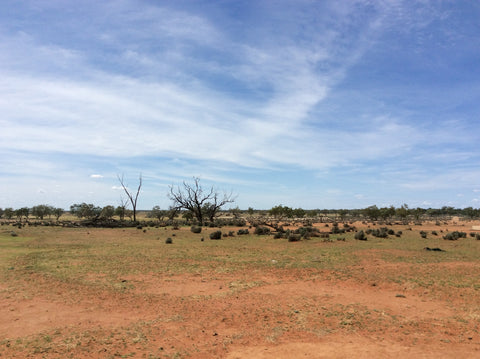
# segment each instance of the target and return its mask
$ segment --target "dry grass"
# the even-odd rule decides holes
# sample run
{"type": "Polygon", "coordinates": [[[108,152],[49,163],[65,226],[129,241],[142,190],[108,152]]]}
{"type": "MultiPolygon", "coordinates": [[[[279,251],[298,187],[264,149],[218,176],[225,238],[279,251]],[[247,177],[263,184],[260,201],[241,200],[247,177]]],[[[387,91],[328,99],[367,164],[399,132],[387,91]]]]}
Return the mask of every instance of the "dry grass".
{"type": "MultiPolygon", "coordinates": [[[[326,336],[352,332],[375,336],[390,335],[413,345],[412,334],[426,346],[429,342],[421,336],[428,332],[437,345],[446,341],[469,344],[477,335],[480,322],[479,292],[480,286],[480,242],[470,238],[447,242],[439,236],[420,237],[421,228],[393,227],[404,232],[401,238],[370,238],[366,242],[353,240],[353,233],[339,235],[347,240],[326,242],[319,238],[292,243],[269,236],[244,235],[210,241],[209,233],[218,229],[205,229],[199,234],[192,233],[188,228],[100,229],[46,227],[26,227],[16,230],[18,237],[12,237],[8,225],[0,228],[0,292],[5,320],[15,320],[17,311],[19,320],[33,326],[27,335],[13,335],[6,322],[1,329],[6,339],[0,343],[0,356],[67,357],[224,357],[235,344],[252,345],[304,340],[314,341],[326,336]],[[49,325],[39,318],[45,305],[50,305],[65,316],[72,315],[73,320],[54,318],[49,325]],[[416,310],[409,314],[385,302],[390,301],[416,310]],[[445,308],[438,318],[426,314],[429,305],[439,310],[445,308]],[[20,308],[40,308],[30,316],[20,314],[20,308]],[[427,247],[441,247],[446,252],[428,252],[423,249],[427,247]],[[164,243],[170,236],[172,244],[164,243]]],[[[237,228],[221,228],[226,233],[237,228]]]]}

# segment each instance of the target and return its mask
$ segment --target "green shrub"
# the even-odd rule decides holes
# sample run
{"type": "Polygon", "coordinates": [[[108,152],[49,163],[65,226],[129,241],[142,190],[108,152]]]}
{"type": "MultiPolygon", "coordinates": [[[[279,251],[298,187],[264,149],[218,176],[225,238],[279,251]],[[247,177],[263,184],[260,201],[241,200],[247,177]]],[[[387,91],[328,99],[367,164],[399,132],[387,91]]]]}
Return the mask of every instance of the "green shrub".
{"type": "Polygon", "coordinates": [[[210,239],[214,240],[218,240],[222,238],[222,232],[219,230],[211,233],[210,234],[210,239]]]}
{"type": "Polygon", "coordinates": [[[165,242],[167,244],[172,244],[173,242],[172,238],[168,237],[165,242]]]}
{"type": "Polygon", "coordinates": [[[363,230],[360,230],[360,231],[356,233],[354,237],[356,240],[360,240],[365,241],[367,240],[367,238],[363,230]]]}
{"type": "Polygon", "coordinates": [[[448,233],[444,236],[442,237],[446,240],[457,240],[460,238],[466,238],[466,232],[453,231],[455,232],[450,232],[448,233]]]}
{"type": "Polygon", "coordinates": [[[249,230],[247,229],[240,229],[237,231],[237,235],[247,235],[249,234],[249,230]]]}
{"type": "Polygon", "coordinates": [[[345,228],[341,228],[341,230],[338,226],[338,223],[334,223],[332,227],[331,233],[334,234],[339,234],[347,232],[345,228]]]}
{"type": "Polygon", "coordinates": [[[427,238],[427,232],[423,231],[420,231],[420,234],[422,238],[427,238]]]}
{"type": "Polygon", "coordinates": [[[387,238],[388,236],[388,228],[384,227],[381,228],[377,229],[376,229],[372,231],[372,235],[379,238],[387,238]]]}
{"type": "Polygon", "coordinates": [[[266,227],[259,226],[255,228],[254,234],[259,235],[269,235],[270,233],[270,228],[266,227]]]}
{"type": "Polygon", "coordinates": [[[295,230],[294,232],[295,234],[299,234],[306,239],[310,237],[318,237],[319,235],[319,231],[318,229],[311,226],[307,226],[305,227],[301,227],[295,230]]]}
{"type": "Polygon", "coordinates": [[[190,229],[192,233],[197,233],[195,234],[201,233],[202,229],[202,227],[201,226],[197,226],[195,225],[190,228],[190,229]]]}
{"type": "Polygon", "coordinates": [[[288,236],[288,242],[296,242],[301,240],[301,236],[300,234],[292,233],[288,236]]]}

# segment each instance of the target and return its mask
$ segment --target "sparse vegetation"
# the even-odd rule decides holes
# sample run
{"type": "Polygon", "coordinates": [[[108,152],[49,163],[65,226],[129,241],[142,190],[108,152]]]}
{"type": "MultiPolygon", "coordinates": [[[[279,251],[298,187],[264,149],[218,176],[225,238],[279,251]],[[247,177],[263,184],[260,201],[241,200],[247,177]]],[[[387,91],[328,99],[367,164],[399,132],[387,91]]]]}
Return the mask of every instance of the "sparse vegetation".
{"type": "MultiPolygon", "coordinates": [[[[148,215],[140,212],[135,226],[117,229],[70,227],[55,223],[45,228],[41,219],[3,220],[4,228],[0,227],[0,266],[6,270],[0,272],[0,280],[10,288],[2,291],[6,296],[26,298],[20,301],[28,304],[37,298],[45,305],[55,305],[58,312],[74,310],[78,305],[80,315],[87,323],[89,312],[80,310],[86,297],[96,321],[102,314],[95,312],[95,305],[102,306],[106,299],[113,304],[108,313],[142,317],[129,324],[113,325],[112,333],[101,326],[77,326],[74,322],[58,323],[35,334],[0,344],[0,353],[6,357],[17,357],[52,351],[63,357],[80,357],[87,353],[93,356],[105,349],[107,354],[135,352],[146,357],[160,346],[165,357],[188,348],[179,338],[209,338],[200,331],[217,333],[207,345],[197,344],[199,349],[214,358],[218,351],[207,352],[222,334],[219,329],[229,320],[226,315],[217,319],[216,311],[235,303],[229,314],[242,317],[242,321],[233,321],[228,324],[248,340],[264,340],[265,334],[280,321],[288,321],[290,335],[303,335],[328,330],[347,335],[353,330],[362,330],[400,333],[408,327],[409,333],[422,333],[422,325],[441,324],[435,334],[455,338],[445,334],[446,330],[461,332],[474,329],[476,324],[469,316],[477,303],[478,279],[475,271],[480,251],[469,231],[453,231],[462,225],[438,227],[438,231],[457,237],[455,242],[444,241],[441,237],[422,238],[418,227],[406,232],[407,225],[393,223],[387,228],[371,221],[334,224],[333,215],[328,227],[319,221],[312,224],[293,220],[276,232],[267,226],[260,237],[247,228],[224,225],[222,229],[202,227],[200,231],[222,241],[204,241],[180,215],[176,219],[177,223],[166,225],[156,220],[141,220],[148,215]],[[435,319],[415,313],[422,321],[419,327],[417,319],[390,315],[395,298],[406,299],[414,306],[417,302],[453,303],[458,296],[464,304],[450,309],[459,321],[437,315],[435,319]],[[382,289],[381,295],[389,301],[388,309],[382,305],[383,298],[371,303],[364,297],[365,305],[355,304],[358,296],[340,306],[334,289],[341,285],[344,301],[350,286],[355,297],[379,285],[382,289]],[[157,323],[167,322],[175,340],[165,343],[168,338],[157,323]],[[333,297],[317,296],[318,286],[329,290],[333,297]],[[148,313],[154,321],[147,320],[139,313],[148,313]],[[319,297],[322,301],[321,318],[318,314],[319,297]],[[299,292],[298,298],[282,294],[299,292]],[[63,343],[82,342],[67,348],[63,343]],[[335,226],[344,233],[331,233],[335,226]],[[402,240],[394,239],[392,234],[403,236],[402,240]],[[18,236],[12,237],[12,228],[18,236]],[[367,241],[366,230],[371,233],[367,241]],[[255,306],[255,311],[245,310],[255,306]]],[[[21,311],[5,312],[4,320],[23,317],[21,311]]],[[[68,214],[62,223],[85,223],[68,214]]],[[[430,234],[432,223],[419,227],[430,234]]],[[[228,350],[233,341],[226,340],[223,347],[228,350]]]]}

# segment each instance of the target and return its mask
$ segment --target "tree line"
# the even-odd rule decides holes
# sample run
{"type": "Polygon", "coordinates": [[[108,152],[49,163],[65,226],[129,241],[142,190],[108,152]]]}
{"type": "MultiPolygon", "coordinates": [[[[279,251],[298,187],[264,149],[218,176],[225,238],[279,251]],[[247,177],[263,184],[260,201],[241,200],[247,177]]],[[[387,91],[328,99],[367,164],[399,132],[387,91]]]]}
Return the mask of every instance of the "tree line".
{"type": "MultiPolygon", "coordinates": [[[[372,221],[397,219],[405,221],[410,219],[417,220],[428,218],[435,219],[457,216],[473,219],[480,218],[480,209],[471,207],[457,208],[446,206],[439,208],[410,208],[406,203],[398,207],[378,207],[374,205],[361,209],[322,209],[308,210],[281,205],[277,205],[268,210],[256,210],[251,207],[246,210],[241,210],[237,207],[229,210],[230,214],[236,218],[243,216],[251,219],[250,223],[269,220],[273,223],[291,219],[331,219],[335,221],[358,220],[368,219],[372,221]]],[[[152,218],[160,221],[166,218],[172,221],[180,214],[186,221],[195,221],[199,224],[213,223],[220,213],[224,212],[223,206],[235,202],[234,193],[220,192],[213,186],[206,188],[202,186],[199,178],[193,177],[193,183],[184,182],[178,186],[170,186],[167,196],[173,202],[167,210],[161,210],[159,206],[155,206],[147,214],[147,218],[152,218]]],[[[109,205],[101,207],[86,203],[72,204],[68,212],[80,219],[87,219],[93,221],[110,221],[117,216],[123,222],[127,217],[133,222],[137,222],[137,205],[143,182],[141,174],[135,191],[131,190],[124,181],[123,176],[117,176],[128,200],[121,199],[120,205],[116,206],[109,205]]],[[[25,207],[17,209],[10,208],[0,209],[0,218],[7,219],[27,220],[32,216],[40,220],[56,218],[57,222],[65,212],[64,209],[42,204],[31,208],[25,207]]]]}

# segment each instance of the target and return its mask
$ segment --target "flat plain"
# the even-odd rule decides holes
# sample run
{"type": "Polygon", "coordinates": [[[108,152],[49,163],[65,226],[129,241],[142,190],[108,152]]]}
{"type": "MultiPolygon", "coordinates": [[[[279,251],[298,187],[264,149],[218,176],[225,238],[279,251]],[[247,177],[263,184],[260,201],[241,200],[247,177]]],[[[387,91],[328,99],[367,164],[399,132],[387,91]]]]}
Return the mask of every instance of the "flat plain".
{"type": "MultiPolygon", "coordinates": [[[[222,232],[234,231],[235,236],[210,241],[209,234],[219,228],[205,228],[197,235],[188,228],[154,227],[116,229],[27,226],[20,229],[7,224],[0,228],[0,358],[321,358],[405,358],[471,358],[480,356],[480,241],[470,236],[453,241],[441,238],[448,232],[459,230],[470,234],[473,222],[443,222],[440,226],[433,223],[387,226],[396,232],[402,231],[401,237],[377,238],[369,235],[367,241],[354,240],[354,232],[293,242],[268,236],[236,235],[237,228],[223,227],[222,232]],[[421,238],[420,231],[427,231],[427,238],[421,238]]],[[[381,225],[354,223],[357,228],[377,228],[381,225]]],[[[325,224],[316,224],[323,232],[325,224]]]]}

